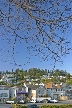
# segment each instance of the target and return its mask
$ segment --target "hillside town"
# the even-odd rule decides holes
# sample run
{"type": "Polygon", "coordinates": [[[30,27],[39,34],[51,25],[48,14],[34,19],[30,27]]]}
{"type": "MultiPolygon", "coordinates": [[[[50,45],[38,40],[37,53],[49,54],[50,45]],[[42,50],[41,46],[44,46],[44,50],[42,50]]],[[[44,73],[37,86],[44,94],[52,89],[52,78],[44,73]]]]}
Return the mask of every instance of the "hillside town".
{"type": "MultiPolygon", "coordinates": [[[[56,72],[57,74],[58,75],[59,69],[58,71],[57,69],[54,73],[52,72],[51,74],[52,76],[50,76],[50,73],[48,73],[49,71],[46,72],[49,74],[45,74],[45,76],[43,72],[43,75],[37,78],[33,78],[29,77],[29,74],[25,76],[24,74],[24,77],[22,72],[22,80],[16,80],[20,75],[13,73],[15,72],[10,72],[10,73],[8,72],[2,73],[0,81],[0,101],[4,101],[3,102],[7,100],[19,100],[24,99],[28,100],[32,99],[45,98],[50,98],[60,100],[66,100],[70,99],[68,100],[72,99],[72,85],[62,81],[64,80],[65,82],[66,77],[69,78],[68,75],[67,77],[68,73],[65,72],[67,74],[65,77],[65,75],[63,76],[59,76],[57,77],[62,80],[60,81],[62,82],[53,82],[51,79],[55,78],[54,77],[56,78],[57,76],[53,76],[52,74],[53,73],[53,74],[56,72]],[[15,80],[17,81],[15,83],[14,80],[15,80]]],[[[70,77],[70,79],[68,79],[72,81],[71,78],[71,74],[70,77]]],[[[31,71],[30,69],[30,73],[31,75],[31,71]]],[[[63,73],[64,75],[64,71],[63,73]]],[[[19,73],[19,70],[18,71],[19,73]]]]}

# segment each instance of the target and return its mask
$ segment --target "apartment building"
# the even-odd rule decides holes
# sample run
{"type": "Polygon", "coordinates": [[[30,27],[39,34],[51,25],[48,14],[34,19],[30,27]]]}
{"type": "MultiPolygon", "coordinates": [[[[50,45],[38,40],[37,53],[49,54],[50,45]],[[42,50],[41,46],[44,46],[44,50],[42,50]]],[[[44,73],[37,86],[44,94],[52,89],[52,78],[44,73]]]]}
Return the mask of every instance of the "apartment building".
{"type": "Polygon", "coordinates": [[[30,98],[36,98],[41,97],[47,95],[47,92],[45,87],[41,85],[30,85],[29,89],[29,93],[28,94],[30,98]]]}
{"type": "Polygon", "coordinates": [[[48,83],[47,83],[45,87],[47,90],[47,92],[48,96],[54,99],[59,99],[60,96],[65,96],[65,90],[63,90],[60,84],[55,84],[52,82],[48,83]]]}
{"type": "Polygon", "coordinates": [[[7,100],[9,99],[9,90],[7,86],[5,85],[0,85],[0,100],[4,100],[2,101],[7,100]]]}

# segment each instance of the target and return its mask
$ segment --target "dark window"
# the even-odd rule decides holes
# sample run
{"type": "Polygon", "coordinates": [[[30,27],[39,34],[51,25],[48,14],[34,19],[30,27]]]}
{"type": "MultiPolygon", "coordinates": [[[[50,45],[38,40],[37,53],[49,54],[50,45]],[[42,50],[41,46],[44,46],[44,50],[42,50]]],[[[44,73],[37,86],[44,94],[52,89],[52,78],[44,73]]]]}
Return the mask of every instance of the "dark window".
{"type": "Polygon", "coordinates": [[[11,99],[11,95],[10,93],[10,97],[11,99]]]}
{"type": "Polygon", "coordinates": [[[38,91],[39,93],[40,95],[40,90],[38,91]]]}

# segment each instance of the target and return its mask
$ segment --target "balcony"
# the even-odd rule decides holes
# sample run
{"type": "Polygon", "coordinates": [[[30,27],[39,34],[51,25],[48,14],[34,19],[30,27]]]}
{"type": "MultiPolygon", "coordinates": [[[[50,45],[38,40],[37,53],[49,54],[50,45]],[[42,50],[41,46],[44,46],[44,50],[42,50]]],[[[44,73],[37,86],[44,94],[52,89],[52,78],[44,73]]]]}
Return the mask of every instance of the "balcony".
{"type": "Polygon", "coordinates": [[[18,89],[17,94],[27,94],[29,93],[24,90],[20,91],[19,91],[18,89]]]}
{"type": "Polygon", "coordinates": [[[53,91],[52,94],[64,94],[66,92],[64,91],[53,91]]]}

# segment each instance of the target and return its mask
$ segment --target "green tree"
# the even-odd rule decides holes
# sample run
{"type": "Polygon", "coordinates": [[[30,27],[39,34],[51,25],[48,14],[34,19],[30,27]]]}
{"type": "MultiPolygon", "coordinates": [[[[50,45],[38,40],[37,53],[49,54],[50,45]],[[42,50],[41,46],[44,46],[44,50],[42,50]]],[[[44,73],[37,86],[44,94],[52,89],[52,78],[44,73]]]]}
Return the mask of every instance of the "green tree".
{"type": "Polygon", "coordinates": [[[60,71],[61,70],[57,69],[55,71],[55,76],[60,76],[60,71]]]}
{"type": "Polygon", "coordinates": [[[69,72],[66,76],[66,80],[70,80],[70,75],[69,72]]]}
{"type": "Polygon", "coordinates": [[[66,80],[66,83],[72,85],[72,79],[68,80],[66,80]]]}
{"type": "Polygon", "coordinates": [[[20,70],[20,79],[23,80],[24,80],[24,74],[23,70],[20,70]]]}
{"type": "Polygon", "coordinates": [[[16,76],[16,82],[17,82],[20,76],[20,72],[19,68],[15,70],[16,76]]]}

